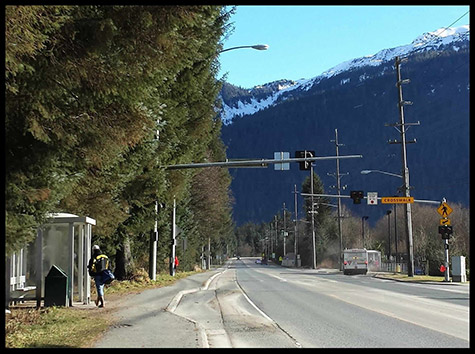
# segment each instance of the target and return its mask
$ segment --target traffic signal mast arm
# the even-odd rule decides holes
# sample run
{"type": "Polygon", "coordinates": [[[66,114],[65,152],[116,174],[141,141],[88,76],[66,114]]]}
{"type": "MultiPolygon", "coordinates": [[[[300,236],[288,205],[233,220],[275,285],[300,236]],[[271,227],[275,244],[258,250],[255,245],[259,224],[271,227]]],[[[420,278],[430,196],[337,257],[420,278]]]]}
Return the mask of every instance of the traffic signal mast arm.
{"type": "Polygon", "coordinates": [[[362,158],[362,155],[349,155],[345,156],[328,156],[296,158],[282,159],[264,159],[242,160],[227,160],[223,162],[196,163],[184,164],[180,164],[164,166],[163,167],[168,170],[179,169],[195,168],[216,167],[224,167],[233,168],[254,166],[257,167],[267,167],[268,164],[278,164],[294,162],[311,162],[319,160],[332,160],[336,159],[357,158],[362,158]]]}
{"type": "MultiPolygon", "coordinates": [[[[300,193],[302,196],[307,197],[312,197],[310,196],[319,197],[339,198],[351,198],[351,196],[349,195],[338,195],[320,194],[300,193]]],[[[431,204],[435,204],[440,205],[440,201],[426,200],[418,200],[414,199],[414,202],[431,204]]],[[[381,200],[383,198],[388,198],[386,197],[377,197],[378,200],[381,200]]],[[[364,196],[360,199],[368,199],[366,198],[368,197],[364,196]]]]}

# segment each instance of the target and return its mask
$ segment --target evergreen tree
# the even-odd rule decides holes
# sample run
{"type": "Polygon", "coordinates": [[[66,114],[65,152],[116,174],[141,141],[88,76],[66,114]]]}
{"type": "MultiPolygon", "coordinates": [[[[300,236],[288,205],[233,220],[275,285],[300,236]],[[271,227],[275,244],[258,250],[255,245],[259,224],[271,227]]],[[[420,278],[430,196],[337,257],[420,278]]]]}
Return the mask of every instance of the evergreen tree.
{"type": "MultiPolygon", "coordinates": [[[[63,211],[91,216],[98,221],[94,235],[113,255],[117,249],[119,263],[124,277],[131,260],[125,254],[137,249],[147,253],[147,234],[154,223],[153,201],[158,200],[170,204],[174,191],[178,198],[191,182],[193,173],[169,173],[162,169],[164,165],[199,159],[205,155],[213,136],[221,128],[215,124],[216,100],[219,84],[215,78],[217,71],[216,57],[229,14],[220,6],[9,6],[6,12],[6,210],[6,238],[7,250],[17,249],[34,239],[37,227],[44,222],[48,212],[63,211]],[[155,138],[156,130],[160,130],[160,139],[155,138]]],[[[163,212],[159,217],[159,230],[166,234],[168,220],[163,212]]],[[[168,247],[161,242],[160,254],[168,247]]]]}

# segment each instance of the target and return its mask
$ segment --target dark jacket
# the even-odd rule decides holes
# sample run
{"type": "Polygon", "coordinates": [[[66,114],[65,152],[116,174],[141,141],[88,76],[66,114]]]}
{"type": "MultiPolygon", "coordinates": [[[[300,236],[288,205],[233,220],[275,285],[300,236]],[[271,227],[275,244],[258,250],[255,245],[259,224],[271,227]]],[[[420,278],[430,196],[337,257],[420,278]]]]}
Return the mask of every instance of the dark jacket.
{"type": "Polygon", "coordinates": [[[90,276],[95,276],[101,274],[101,272],[109,267],[109,262],[108,257],[104,254],[102,254],[99,250],[93,252],[93,254],[90,260],[89,260],[87,268],[90,276]]]}

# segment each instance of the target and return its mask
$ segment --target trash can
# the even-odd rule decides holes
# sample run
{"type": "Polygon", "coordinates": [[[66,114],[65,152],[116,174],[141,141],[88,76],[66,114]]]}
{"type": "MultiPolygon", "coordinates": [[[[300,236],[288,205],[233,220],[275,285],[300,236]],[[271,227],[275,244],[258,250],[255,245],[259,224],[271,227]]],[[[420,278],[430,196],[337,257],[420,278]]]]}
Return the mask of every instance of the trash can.
{"type": "Polygon", "coordinates": [[[68,306],[68,277],[64,271],[55,265],[53,265],[50,270],[45,279],[45,292],[44,305],[45,307],[56,306],[68,306]]]}

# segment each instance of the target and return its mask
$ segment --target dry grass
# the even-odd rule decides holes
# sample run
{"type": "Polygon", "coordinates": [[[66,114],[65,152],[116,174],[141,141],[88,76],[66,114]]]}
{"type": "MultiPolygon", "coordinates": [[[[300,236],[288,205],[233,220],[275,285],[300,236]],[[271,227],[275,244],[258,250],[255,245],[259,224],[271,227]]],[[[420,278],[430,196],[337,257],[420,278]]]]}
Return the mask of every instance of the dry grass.
{"type": "MultiPolygon", "coordinates": [[[[55,347],[70,348],[89,348],[114,322],[113,314],[126,294],[138,293],[146,289],[170,285],[180,279],[198,272],[179,272],[173,277],[168,274],[157,274],[157,281],[150,280],[145,270],[141,269],[136,272],[130,280],[122,281],[115,281],[105,289],[106,307],[101,309],[94,307],[81,306],[69,307],[53,307],[36,309],[29,307],[19,307],[11,308],[11,314],[6,314],[5,321],[5,348],[51,348],[55,347]]],[[[96,299],[95,287],[92,281],[91,290],[91,298],[96,299]]]]}

